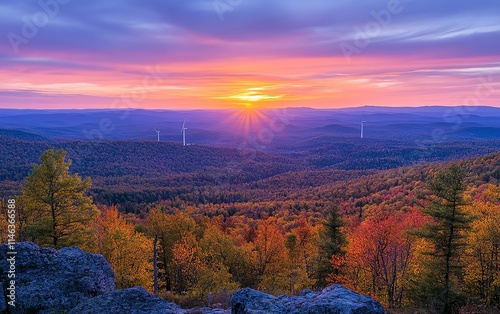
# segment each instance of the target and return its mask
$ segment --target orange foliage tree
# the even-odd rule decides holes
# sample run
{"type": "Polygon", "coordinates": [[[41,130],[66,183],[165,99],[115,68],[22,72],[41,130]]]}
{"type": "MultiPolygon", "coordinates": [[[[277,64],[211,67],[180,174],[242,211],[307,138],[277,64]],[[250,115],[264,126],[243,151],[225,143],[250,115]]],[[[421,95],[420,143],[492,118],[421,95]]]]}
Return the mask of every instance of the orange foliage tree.
{"type": "Polygon", "coordinates": [[[256,272],[260,282],[259,288],[270,293],[276,293],[285,290],[287,286],[285,277],[283,272],[281,271],[283,267],[283,262],[286,258],[283,232],[279,227],[275,218],[272,217],[258,222],[257,233],[254,243],[255,247],[254,255],[256,272]]]}
{"type": "Polygon", "coordinates": [[[425,219],[419,212],[411,212],[407,213],[385,213],[365,219],[350,235],[350,242],[345,256],[340,258],[334,256],[331,263],[336,267],[342,267],[341,275],[329,277],[331,282],[340,281],[349,287],[362,293],[368,294],[380,300],[391,308],[399,307],[402,303],[409,283],[412,276],[412,270],[416,262],[415,257],[415,237],[411,232],[423,224],[425,219]]]}

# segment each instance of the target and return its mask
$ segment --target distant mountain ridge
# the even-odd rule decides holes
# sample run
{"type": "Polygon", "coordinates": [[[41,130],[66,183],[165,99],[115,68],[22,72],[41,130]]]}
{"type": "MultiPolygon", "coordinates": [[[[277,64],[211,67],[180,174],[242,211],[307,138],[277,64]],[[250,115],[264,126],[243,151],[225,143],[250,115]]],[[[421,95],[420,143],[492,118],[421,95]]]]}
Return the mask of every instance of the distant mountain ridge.
{"type": "MultiPolygon", "coordinates": [[[[444,107],[440,106],[418,107],[383,107],[363,106],[365,107],[330,109],[293,108],[271,109],[257,109],[253,112],[233,109],[223,110],[194,110],[188,111],[132,109],[128,110],[40,110],[0,109],[0,129],[15,130],[32,133],[49,138],[81,140],[156,140],[155,128],[161,131],[161,139],[167,141],[181,141],[180,129],[184,120],[186,120],[188,142],[196,144],[238,146],[242,136],[249,136],[255,142],[263,142],[263,134],[275,138],[293,137],[297,140],[315,137],[320,133],[341,136],[359,136],[361,120],[366,121],[366,138],[393,138],[397,137],[419,139],[430,137],[435,129],[443,129],[449,136],[450,140],[461,139],[462,134],[454,132],[466,128],[474,127],[485,128],[498,128],[500,119],[500,107],[444,107]],[[407,125],[406,129],[397,129],[403,134],[394,134],[395,125],[407,125]]],[[[487,140],[497,138],[495,130],[495,136],[485,133],[476,133],[474,138],[487,140]]],[[[269,148],[274,144],[272,139],[270,143],[259,143],[255,147],[265,146],[269,148]]]]}
{"type": "Polygon", "coordinates": [[[50,141],[50,139],[41,135],[29,132],[22,131],[20,130],[0,129],[0,137],[4,137],[14,139],[16,139],[34,141],[50,141]]]}

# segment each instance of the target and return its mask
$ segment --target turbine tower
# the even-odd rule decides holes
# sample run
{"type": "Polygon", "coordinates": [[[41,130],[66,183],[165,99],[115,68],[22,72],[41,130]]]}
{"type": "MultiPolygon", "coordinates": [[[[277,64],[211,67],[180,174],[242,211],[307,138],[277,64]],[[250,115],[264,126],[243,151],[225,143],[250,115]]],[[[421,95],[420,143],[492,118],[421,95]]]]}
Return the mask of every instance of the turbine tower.
{"type": "Polygon", "coordinates": [[[157,133],[157,140],[159,143],[160,139],[160,130],[156,129],[155,130],[157,133]]]}
{"type": "Polygon", "coordinates": [[[185,126],[185,121],[184,119],[183,125],[181,131],[183,138],[183,146],[186,146],[186,132],[187,128],[185,126]]]}
{"type": "Polygon", "coordinates": [[[366,123],[366,121],[361,121],[361,138],[364,138],[364,123],[366,123]]]}

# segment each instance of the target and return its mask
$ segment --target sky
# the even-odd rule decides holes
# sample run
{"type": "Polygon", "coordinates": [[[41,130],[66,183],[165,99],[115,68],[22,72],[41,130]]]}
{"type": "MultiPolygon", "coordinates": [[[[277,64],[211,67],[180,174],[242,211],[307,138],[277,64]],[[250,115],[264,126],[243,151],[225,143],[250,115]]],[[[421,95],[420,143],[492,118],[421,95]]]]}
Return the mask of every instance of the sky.
{"type": "Polygon", "coordinates": [[[261,107],[297,107],[334,108],[373,105],[381,106],[480,105],[500,106],[500,5],[497,0],[472,1],[408,0],[103,0],[2,0],[0,4],[0,108],[70,109],[77,108],[139,108],[192,109],[261,107]]]}

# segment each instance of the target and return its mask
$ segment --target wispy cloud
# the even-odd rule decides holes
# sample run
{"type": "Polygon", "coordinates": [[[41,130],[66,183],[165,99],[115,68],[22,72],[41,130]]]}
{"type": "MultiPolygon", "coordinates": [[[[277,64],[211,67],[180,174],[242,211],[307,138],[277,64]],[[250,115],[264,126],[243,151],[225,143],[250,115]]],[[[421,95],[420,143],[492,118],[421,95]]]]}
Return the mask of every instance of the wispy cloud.
{"type": "MultiPolygon", "coordinates": [[[[0,67],[0,106],[46,106],[46,101],[37,101],[37,95],[50,95],[58,106],[68,106],[70,95],[76,98],[86,96],[85,101],[75,100],[73,104],[107,106],[109,99],[140,83],[147,66],[157,65],[170,74],[150,92],[143,106],[229,107],[246,97],[273,105],[339,106],[362,105],[368,103],[394,105],[403,104],[408,105],[453,104],[459,96],[450,96],[450,89],[458,92],[472,89],[475,83],[462,78],[468,75],[493,75],[493,84],[497,83],[500,28],[499,23],[500,7],[496,1],[489,0],[474,2],[464,0],[424,2],[420,1],[401,1],[402,12],[391,17],[390,23],[370,38],[370,44],[346,63],[340,43],[357,40],[358,30],[374,20],[373,13],[387,9],[388,0],[333,1],[329,0],[259,0],[245,1],[226,14],[222,23],[210,0],[171,1],[151,0],[70,1],[59,8],[57,13],[26,42],[20,43],[16,52],[7,34],[22,36],[27,23],[33,23],[36,14],[45,12],[38,1],[5,0],[0,3],[0,67]],[[21,100],[22,91],[37,92],[21,100]],[[257,90],[263,86],[273,86],[273,90],[257,90]]],[[[498,104],[499,96],[491,96],[484,104],[498,104]]]]}

